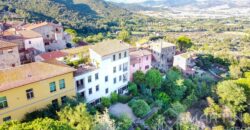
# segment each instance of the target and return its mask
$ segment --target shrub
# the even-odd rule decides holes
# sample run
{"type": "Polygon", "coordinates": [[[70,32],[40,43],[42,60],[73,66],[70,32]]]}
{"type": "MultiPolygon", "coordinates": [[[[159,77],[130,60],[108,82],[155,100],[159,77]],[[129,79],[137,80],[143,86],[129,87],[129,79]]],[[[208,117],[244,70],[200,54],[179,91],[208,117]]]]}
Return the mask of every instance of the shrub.
{"type": "Polygon", "coordinates": [[[118,121],[117,125],[118,123],[118,130],[128,130],[132,124],[132,120],[126,115],[123,115],[119,117],[118,121]]]}
{"type": "Polygon", "coordinates": [[[243,122],[248,126],[250,126],[250,114],[248,113],[244,113],[243,116],[243,122]]]}
{"type": "Polygon", "coordinates": [[[111,103],[113,104],[117,102],[118,102],[118,94],[114,92],[112,93],[111,94],[111,103]]]}
{"type": "Polygon", "coordinates": [[[130,93],[135,96],[139,93],[138,92],[137,85],[134,83],[129,83],[128,88],[129,93],[130,93]]]}
{"type": "Polygon", "coordinates": [[[110,98],[106,97],[102,97],[104,98],[101,98],[101,104],[105,107],[109,107],[111,105],[111,101],[110,98]]]}
{"type": "Polygon", "coordinates": [[[185,105],[180,103],[181,102],[174,102],[176,103],[171,104],[171,108],[169,108],[167,112],[170,117],[177,118],[179,115],[180,114],[186,111],[186,109],[187,109],[185,105]]]}
{"type": "Polygon", "coordinates": [[[129,96],[123,95],[119,95],[118,98],[118,102],[124,103],[128,103],[131,99],[131,97],[129,96]]]}
{"type": "Polygon", "coordinates": [[[140,99],[136,100],[131,100],[129,103],[129,105],[132,109],[134,113],[137,117],[142,117],[149,113],[150,109],[150,106],[143,100],[140,99]]]}

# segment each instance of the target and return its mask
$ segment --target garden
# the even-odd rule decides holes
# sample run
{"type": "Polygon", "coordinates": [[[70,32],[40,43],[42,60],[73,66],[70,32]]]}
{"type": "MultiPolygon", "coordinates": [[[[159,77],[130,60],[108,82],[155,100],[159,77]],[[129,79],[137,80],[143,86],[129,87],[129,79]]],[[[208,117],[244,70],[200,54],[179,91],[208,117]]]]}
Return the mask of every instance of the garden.
{"type": "Polygon", "coordinates": [[[204,101],[205,97],[211,94],[212,86],[216,83],[212,80],[204,79],[200,77],[184,77],[178,69],[174,68],[169,70],[164,77],[168,78],[163,78],[162,74],[158,70],[154,69],[149,70],[146,74],[140,71],[135,72],[133,76],[133,82],[129,82],[128,89],[129,93],[125,95],[119,95],[113,92],[110,97],[105,97],[101,99],[101,104],[92,109],[98,111],[102,111],[108,107],[112,118],[118,121],[122,118],[126,118],[130,123],[130,127],[133,127],[135,129],[160,129],[176,125],[175,123],[181,113],[188,111],[194,104],[204,101]]]}

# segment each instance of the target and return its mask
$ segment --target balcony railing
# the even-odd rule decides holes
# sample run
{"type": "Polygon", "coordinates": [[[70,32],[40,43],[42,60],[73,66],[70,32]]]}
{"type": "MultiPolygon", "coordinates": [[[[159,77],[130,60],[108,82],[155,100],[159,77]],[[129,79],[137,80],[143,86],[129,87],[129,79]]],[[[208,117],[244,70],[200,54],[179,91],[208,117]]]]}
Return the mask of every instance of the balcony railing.
{"type": "Polygon", "coordinates": [[[77,85],[77,91],[79,91],[85,88],[84,85],[77,85]]]}

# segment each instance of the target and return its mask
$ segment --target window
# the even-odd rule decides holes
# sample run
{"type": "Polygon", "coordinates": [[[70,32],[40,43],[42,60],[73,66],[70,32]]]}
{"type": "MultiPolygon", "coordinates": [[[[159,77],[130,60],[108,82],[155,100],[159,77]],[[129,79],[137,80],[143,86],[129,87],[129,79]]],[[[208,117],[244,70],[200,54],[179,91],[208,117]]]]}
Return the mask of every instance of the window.
{"type": "Polygon", "coordinates": [[[149,69],[149,65],[147,65],[146,67],[145,65],[145,70],[149,69]]]}
{"type": "Polygon", "coordinates": [[[113,73],[116,73],[116,67],[113,67],[113,73]]]}
{"type": "Polygon", "coordinates": [[[26,93],[27,99],[32,99],[34,96],[33,89],[29,89],[25,91],[27,92],[26,93]]]}
{"type": "Polygon", "coordinates": [[[79,79],[81,80],[76,81],[77,90],[81,90],[81,89],[85,88],[84,81],[84,79],[79,79]]]}
{"type": "Polygon", "coordinates": [[[124,63],[123,66],[123,71],[127,71],[128,69],[128,63],[124,63]]]}
{"type": "Polygon", "coordinates": [[[59,85],[60,89],[64,89],[65,87],[65,81],[66,80],[63,79],[59,80],[59,85]]]}
{"type": "Polygon", "coordinates": [[[89,95],[93,94],[92,93],[92,88],[90,88],[89,91],[89,95]]]}
{"type": "Polygon", "coordinates": [[[61,100],[62,104],[65,104],[67,101],[67,96],[63,96],[62,98],[61,96],[61,100]]]}
{"type": "Polygon", "coordinates": [[[51,82],[50,85],[50,91],[51,93],[56,91],[56,83],[55,82],[51,82]]]}
{"type": "Polygon", "coordinates": [[[88,82],[89,84],[92,80],[91,76],[88,76],[88,82]]]}
{"type": "Polygon", "coordinates": [[[127,57],[127,52],[125,50],[124,55],[124,57],[127,57]]]}
{"type": "Polygon", "coordinates": [[[59,106],[58,103],[58,99],[54,99],[53,101],[52,99],[52,106],[56,108],[59,106]]]}
{"type": "Polygon", "coordinates": [[[0,50],[0,55],[4,54],[3,53],[3,50],[0,50]]]}
{"type": "Polygon", "coordinates": [[[122,69],[122,65],[119,65],[119,71],[123,70],[122,69]]]}
{"type": "Polygon", "coordinates": [[[7,108],[8,107],[8,103],[6,97],[0,97],[0,109],[7,108]]]}
{"type": "Polygon", "coordinates": [[[109,91],[107,87],[105,91],[106,93],[106,95],[109,91]]]}
{"type": "Polygon", "coordinates": [[[122,79],[122,75],[119,76],[119,81],[123,80],[122,79]]]}
{"type": "Polygon", "coordinates": [[[127,74],[124,74],[123,77],[123,82],[124,82],[128,81],[128,77],[127,74]]]}
{"type": "Polygon", "coordinates": [[[105,76],[105,82],[108,82],[108,76],[105,76]]]}
{"type": "Polygon", "coordinates": [[[147,55],[146,60],[148,60],[148,56],[147,55]]]}
{"type": "Polygon", "coordinates": [[[121,53],[119,53],[119,59],[121,59],[121,53]]]}
{"type": "Polygon", "coordinates": [[[116,78],[113,79],[114,84],[116,84],[116,78]]]}
{"type": "Polygon", "coordinates": [[[97,85],[96,88],[96,92],[100,91],[99,90],[99,85],[97,85]]]}
{"type": "Polygon", "coordinates": [[[114,54],[113,56],[113,61],[117,60],[116,59],[116,56],[114,54]]]}
{"type": "Polygon", "coordinates": [[[95,80],[98,80],[99,78],[99,76],[97,72],[95,75],[95,80]]]}
{"type": "Polygon", "coordinates": [[[30,42],[29,40],[29,44],[32,44],[31,40],[30,42]]]}
{"type": "Polygon", "coordinates": [[[48,39],[49,37],[49,35],[45,35],[47,36],[48,39]]]}
{"type": "Polygon", "coordinates": [[[135,67],[135,64],[133,64],[133,67],[135,67]]]}
{"type": "Polygon", "coordinates": [[[11,116],[7,116],[9,117],[5,117],[4,116],[3,121],[6,122],[11,120],[11,116]]]}

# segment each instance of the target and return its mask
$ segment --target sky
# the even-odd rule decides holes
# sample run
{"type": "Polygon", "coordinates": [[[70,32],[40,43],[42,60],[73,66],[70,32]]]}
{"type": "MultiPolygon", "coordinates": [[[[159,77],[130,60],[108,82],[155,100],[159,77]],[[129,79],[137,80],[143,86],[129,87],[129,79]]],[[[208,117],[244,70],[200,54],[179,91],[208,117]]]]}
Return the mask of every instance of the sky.
{"type": "Polygon", "coordinates": [[[147,0],[106,0],[109,1],[117,2],[130,3],[138,3],[146,1],[147,0]]]}
{"type": "MultiPolygon", "coordinates": [[[[138,3],[146,1],[150,1],[148,0],[105,0],[108,1],[118,2],[127,3],[138,3]]],[[[245,1],[243,2],[247,1],[250,2],[250,0],[220,0],[223,1],[227,1],[238,2],[242,2],[245,1]]],[[[198,1],[211,1],[209,0],[195,0],[198,1]]],[[[152,1],[164,1],[162,0],[149,0],[152,1]]]]}

